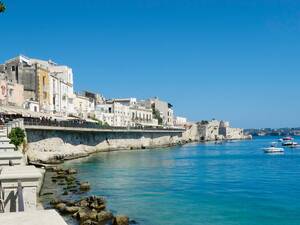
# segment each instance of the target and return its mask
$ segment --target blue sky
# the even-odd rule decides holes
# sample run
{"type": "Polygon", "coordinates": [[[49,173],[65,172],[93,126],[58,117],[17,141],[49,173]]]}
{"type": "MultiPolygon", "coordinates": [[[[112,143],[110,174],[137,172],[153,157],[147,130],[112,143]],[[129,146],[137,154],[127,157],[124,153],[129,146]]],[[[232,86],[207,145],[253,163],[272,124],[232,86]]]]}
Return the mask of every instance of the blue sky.
{"type": "Polygon", "coordinates": [[[130,1],[120,0],[41,0],[4,0],[7,6],[7,13],[0,15],[0,63],[21,53],[34,58],[50,59],[73,68],[75,85],[75,89],[98,91],[110,98],[135,96],[141,98],[157,96],[172,103],[177,114],[185,116],[194,121],[214,118],[230,120],[233,125],[247,128],[254,127],[275,127],[300,126],[300,87],[300,1],[292,0],[253,0],[249,1],[185,0],[134,0],[130,1]]]}

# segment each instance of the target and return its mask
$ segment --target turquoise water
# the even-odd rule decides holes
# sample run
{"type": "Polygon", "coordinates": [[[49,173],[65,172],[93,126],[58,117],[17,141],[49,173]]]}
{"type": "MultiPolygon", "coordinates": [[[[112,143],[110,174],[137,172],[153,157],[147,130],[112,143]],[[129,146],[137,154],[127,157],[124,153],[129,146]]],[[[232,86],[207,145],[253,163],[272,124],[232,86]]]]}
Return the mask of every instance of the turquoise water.
{"type": "Polygon", "coordinates": [[[167,149],[103,153],[87,158],[68,162],[67,166],[77,167],[80,171],[79,179],[91,181],[92,190],[89,194],[103,195],[107,198],[110,209],[114,212],[127,215],[142,225],[255,225],[300,225],[300,149],[286,149],[285,155],[265,155],[260,148],[269,144],[275,138],[259,138],[251,141],[241,141],[223,144],[194,144],[167,149]]]}

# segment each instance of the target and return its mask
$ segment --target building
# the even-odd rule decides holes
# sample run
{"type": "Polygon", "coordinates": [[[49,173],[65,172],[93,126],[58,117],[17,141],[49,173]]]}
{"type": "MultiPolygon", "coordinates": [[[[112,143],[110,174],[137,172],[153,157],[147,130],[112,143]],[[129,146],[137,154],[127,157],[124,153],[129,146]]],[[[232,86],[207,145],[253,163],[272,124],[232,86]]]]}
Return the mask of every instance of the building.
{"type": "Polygon", "coordinates": [[[162,125],[171,127],[174,126],[174,120],[173,122],[174,113],[172,108],[173,106],[169,103],[161,100],[156,97],[155,98],[149,99],[148,102],[155,111],[157,110],[160,114],[160,116],[162,120],[162,125]]]}
{"type": "Polygon", "coordinates": [[[34,63],[29,58],[21,55],[6,61],[0,68],[2,73],[5,73],[8,81],[14,83],[23,85],[24,89],[24,99],[36,99],[36,90],[37,86],[36,81],[36,67],[34,63]]]}
{"type": "Polygon", "coordinates": [[[45,112],[47,113],[52,112],[50,97],[50,81],[48,68],[43,65],[39,64],[36,65],[37,81],[37,87],[36,98],[39,103],[40,109],[41,112],[45,112]]]}
{"type": "Polygon", "coordinates": [[[23,85],[14,83],[4,80],[0,80],[0,105],[2,105],[17,106],[22,107],[24,100],[23,95],[24,97],[24,89],[23,85]]]}
{"type": "Polygon", "coordinates": [[[51,60],[45,61],[46,60],[35,59],[20,55],[7,61],[2,65],[0,65],[0,73],[2,77],[5,73],[5,78],[10,82],[17,84],[22,84],[24,88],[24,100],[36,101],[39,103],[39,107],[42,112],[53,113],[58,113],[62,115],[68,115],[74,113],[74,109],[73,102],[74,98],[73,81],[73,76],[72,69],[64,65],[59,65],[51,60]]]}
{"type": "Polygon", "coordinates": [[[89,117],[93,117],[94,115],[95,108],[95,104],[93,100],[92,100],[87,97],[83,96],[79,94],[76,94],[76,96],[74,99],[74,109],[75,115],[80,117],[86,119],[89,117]]]}
{"type": "Polygon", "coordinates": [[[244,132],[243,129],[239,128],[231,128],[229,124],[229,122],[225,121],[221,121],[220,124],[219,131],[220,135],[222,135],[227,139],[236,139],[238,137],[242,137],[244,136],[244,132]]]}
{"type": "Polygon", "coordinates": [[[95,117],[99,120],[111,126],[118,127],[128,127],[131,125],[131,121],[130,112],[129,106],[118,103],[111,100],[112,101],[108,101],[104,103],[106,104],[98,104],[96,107],[95,113],[95,117]]]}
{"type": "Polygon", "coordinates": [[[40,110],[39,106],[39,102],[32,100],[25,100],[24,104],[23,105],[24,108],[33,112],[39,112],[40,110]]]}
{"type": "Polygon", "coordinates": [[[158,126],[158,120],[153,118],[153,113],[151,108],[147,108],[144,106],[137,104],[130,106],[131,124],[131,126],[158,126]]]}
{"type": "Polygon", "coordinates": [[[174,119],[174,126],[181,127],[185,126],[187,123],[187,118],[183,117],[176,116],[174,119]]]}
{"type": "Polygon", "coordinates": [[[202,121],[199,123],[198,124],[198,128],[200,139],[201,140],[217,140],[222,139],[223,135],[222,137],[219,133],[220,121],[214,119],[210,121],[202,121]]]}

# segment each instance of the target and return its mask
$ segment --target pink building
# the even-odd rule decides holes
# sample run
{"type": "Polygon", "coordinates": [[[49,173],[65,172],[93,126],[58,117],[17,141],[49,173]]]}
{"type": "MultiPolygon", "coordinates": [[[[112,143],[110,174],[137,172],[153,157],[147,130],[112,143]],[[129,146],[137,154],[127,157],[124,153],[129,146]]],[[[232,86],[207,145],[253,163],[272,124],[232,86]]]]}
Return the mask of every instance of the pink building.
{"type": "Polygon", "coordinates": [[[14,106],[18,106],[22,107],[24,100],[24,89],[23,85],[19,84],[15,84],[4,80],[0,80],[0,105],[7,105],[14,106]]]}

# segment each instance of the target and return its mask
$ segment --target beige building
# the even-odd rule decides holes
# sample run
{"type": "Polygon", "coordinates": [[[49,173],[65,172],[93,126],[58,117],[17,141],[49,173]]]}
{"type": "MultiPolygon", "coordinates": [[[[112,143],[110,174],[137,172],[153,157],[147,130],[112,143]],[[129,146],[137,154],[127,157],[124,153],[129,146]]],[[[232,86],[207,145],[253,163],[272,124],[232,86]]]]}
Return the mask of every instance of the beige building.
{"type": "Polygon", "coordinates": [[[153,109],[158,110],[162,119],[162,125],[165,126],[171,127],[174,126],[174,118],[173,120],[174,115],[172,107],[173,107],[170,103],[163,101],[156,97],[148,100],[148,103],[153,109]]]}
{"type": "Polygon", "coordinates": [[[86,119],[92,115],[93,113],[94,115],[95,107],[94,102],[92,101],[87,97],[77,94],[75,98],[74,99],[74,107],[75,115],[80,117],[86,119]]]}

